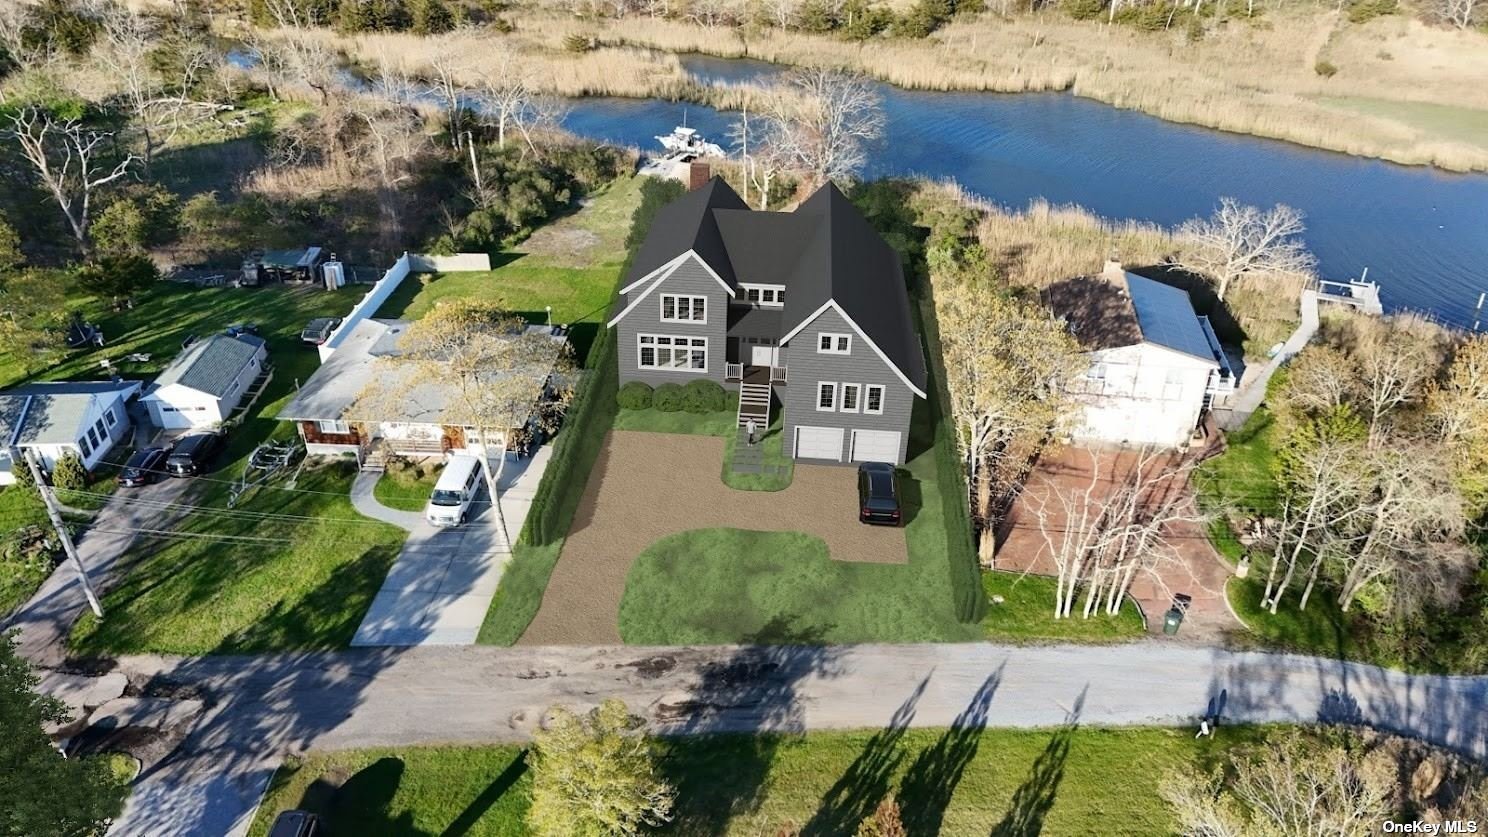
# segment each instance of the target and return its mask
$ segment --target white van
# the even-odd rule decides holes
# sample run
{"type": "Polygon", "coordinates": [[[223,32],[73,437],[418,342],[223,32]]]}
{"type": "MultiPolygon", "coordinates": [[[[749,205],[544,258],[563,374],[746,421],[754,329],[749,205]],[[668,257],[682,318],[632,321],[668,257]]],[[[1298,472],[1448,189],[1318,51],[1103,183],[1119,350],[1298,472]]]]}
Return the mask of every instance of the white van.
{"type": "Polygon", "coordinates": [[[447,462],[437,482],[425,511],[426,520],[434,526],[450,526],[463,524],[467,518],[471,504],[478,493],[483,476],[481,464],[475,456],[463,455],[453,455],[447,462]]]}

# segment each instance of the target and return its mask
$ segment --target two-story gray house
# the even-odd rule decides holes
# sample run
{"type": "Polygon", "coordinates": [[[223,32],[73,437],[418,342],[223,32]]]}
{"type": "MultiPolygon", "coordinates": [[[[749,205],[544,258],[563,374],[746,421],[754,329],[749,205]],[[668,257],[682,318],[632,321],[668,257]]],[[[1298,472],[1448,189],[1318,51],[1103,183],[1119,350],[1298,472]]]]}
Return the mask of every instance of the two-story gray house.
{"type": "Polygon", "coordinates": [[[826,184],[792,212],[752,211],[722,179],[715,177],[660,210],[625,280],[609,326],[617,329],[620,382],[685,383],[701,377],[740,391],[739,422],[768,426],[775,401],[782,407],[785,448],[797,459],[834,462],[905,462],[913,401],[926,397],[926,368],[898,256],[835,185],[826,184]]]}

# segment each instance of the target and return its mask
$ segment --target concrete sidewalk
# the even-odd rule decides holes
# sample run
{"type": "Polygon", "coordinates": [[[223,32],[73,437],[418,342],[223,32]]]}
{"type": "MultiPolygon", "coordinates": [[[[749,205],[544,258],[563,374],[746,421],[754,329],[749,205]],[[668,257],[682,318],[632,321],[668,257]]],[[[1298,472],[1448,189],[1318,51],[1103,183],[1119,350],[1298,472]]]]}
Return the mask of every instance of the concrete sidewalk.
{"type": "MultiPolygon", "coordinates": [[[[427,525],[419,514],[388,509],[372,499],[371,486],[375,481],[359,476],[353,490],[353,501],[359,512],[410,530],[410,535],[351,643],[357,646],[473,645],[511,553],[510,544],[504,539],[493,504],[486,498],[478,499],[466,524],[442,529],[427,525]]],[[[508,460],[498,485],[507,531],[514,539],[524,524],[537,487],[551,457],[552,446],[542,446],[532,458],[520,461],[508,460]]]]}

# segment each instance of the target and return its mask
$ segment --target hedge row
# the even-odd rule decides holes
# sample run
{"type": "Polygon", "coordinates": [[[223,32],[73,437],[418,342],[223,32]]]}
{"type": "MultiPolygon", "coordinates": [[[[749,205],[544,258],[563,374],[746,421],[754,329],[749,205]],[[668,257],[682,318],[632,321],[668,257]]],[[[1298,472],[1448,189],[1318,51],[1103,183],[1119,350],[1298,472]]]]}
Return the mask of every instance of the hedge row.
{"type": "Polygon", "coordinates": [[[727,410],[729,404],[728,393],[716,382],[705,380],[696,380],[684,385],[665,383],[653,388],[645,383],[637,381],[629,382],[619,389],[616,400],[621,409],[637,410],[653,408],[661,412],[674,412],[683,411],[696,414],[703,414],[727,410]]]}

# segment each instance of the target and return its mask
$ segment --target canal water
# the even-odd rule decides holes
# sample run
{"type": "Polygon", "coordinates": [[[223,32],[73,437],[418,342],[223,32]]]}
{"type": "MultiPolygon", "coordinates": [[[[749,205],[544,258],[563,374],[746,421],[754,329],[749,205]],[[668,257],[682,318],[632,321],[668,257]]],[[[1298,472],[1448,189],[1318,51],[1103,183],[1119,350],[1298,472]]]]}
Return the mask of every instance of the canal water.
{"type": "MultiPolygon", "coordinates": [[[[1170,225],[1210,212],[1223,195],[1260,206],[1286,202],[1306,213],[1307,242],[1325,279],[1358,278],[1367,267],[1369,280],[1379,281],[1387,310],[1422,310],[1451,323],[1471,328],[1479,294],[1488,290],[1488,175],[1467,175],[1403,166],[1173,123],[1066,94],[947,93],[912,91],[879,84],[887,120],[885,135],[871,151],[867,176],[906,175],[951,178],[983,197],[1016,210],[1036,198],[1078,204],[1105,217],[1136,219],[1170,225]]],[[[725,131],[738,115],[700,106],[654,100],[591,98],[574,101],[565,125],[578,134],[659,151],[655,137],[685,120],[712,140],[726,144],[725,131]]],[[[704,81],[760,80],[785,70],[764,62],[688,56],[682,63],[693,75],[704,81]]]]}

